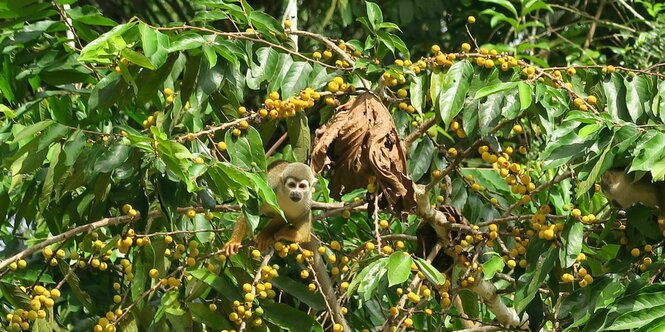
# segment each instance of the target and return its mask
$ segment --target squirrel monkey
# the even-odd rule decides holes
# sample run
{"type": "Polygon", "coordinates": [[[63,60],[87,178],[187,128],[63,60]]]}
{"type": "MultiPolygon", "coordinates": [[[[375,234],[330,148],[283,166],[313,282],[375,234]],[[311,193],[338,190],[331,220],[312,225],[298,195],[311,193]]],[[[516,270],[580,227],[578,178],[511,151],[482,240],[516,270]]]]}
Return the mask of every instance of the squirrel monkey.
{"type": "MultiPolygon", "coordinates": [[[[257,248],[262,251],[270,246],[276,241],[284,240],[294,242],[310,242],[311,226],[312,185],[318,180],[309,166],[299,162],[289,163],[283,160],[278,160],[268,165],[268,183],[275,193],[277,201],[285,216],[286,221],[273,209],[264,203],[260,208],[260,213],[272,217],[271,222],[257,235],[257,248]]],[[[224,246],[223,250],[227,256],[238,253],[242,240],[248,232],[246,218],[241,214],[239,220],[235,223],[231,238],[224,246]]]]}
{"type": "Polygon", "coordinates": [[[636,181],[634,175],[628,174],[623,169],[610,169],[603,174],[601,180],[601,186],[604,193],[612,204],[621,208],[626,209],[638,203],[641,203],[646,206],[653,208],[659,209],[659,221],[665,218],[665,182],[651,182],[651,178],[646,176],[636,181]]]}

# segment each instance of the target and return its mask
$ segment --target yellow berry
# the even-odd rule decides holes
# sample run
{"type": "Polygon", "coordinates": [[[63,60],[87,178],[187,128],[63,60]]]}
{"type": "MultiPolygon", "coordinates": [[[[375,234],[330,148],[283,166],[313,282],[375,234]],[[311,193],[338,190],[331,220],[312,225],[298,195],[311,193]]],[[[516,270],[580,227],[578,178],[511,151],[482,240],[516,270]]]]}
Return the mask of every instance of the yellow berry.
{"type": "Polygon", "coordinates": [[[468,16],[467,21],[470,25],[471,24],[475,23],[476,19],[474,16],[468,16]]]}
{"type": "Polygon", "coordinates": [[[152,279],[156,279],[158,277],[159,271],[156,269],[154,268],[149,271],[149,275],[152,279]]]}
{"type": "Polygon", "coordinates": [[[463,43],[461,47],[462,51],[465,52],[469,52],[471,49],[471,45],[467,43],[463,43]]]}
{"type": "Polygon", "coordinates": [[[186,216],[191,219],[193,219],[196,215],[196,211],[192,209],[190,209],[186,212],[186,216]]]}

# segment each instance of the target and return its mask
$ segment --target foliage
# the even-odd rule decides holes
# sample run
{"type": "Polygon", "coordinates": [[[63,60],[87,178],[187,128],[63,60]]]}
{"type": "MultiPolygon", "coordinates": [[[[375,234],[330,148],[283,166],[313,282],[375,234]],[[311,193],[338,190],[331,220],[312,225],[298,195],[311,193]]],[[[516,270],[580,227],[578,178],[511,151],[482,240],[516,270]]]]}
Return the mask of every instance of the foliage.
{"type": "MultiPolygon", "coordinates": [[[[543,17],[562,18],[567,9],[541,1],[485,0],[479,18],[455,17],[458,26],[466,25],[476,39],[461,32],[426,50],[414,40],[413,25],[391,23],[394,7],[338,1],[343,24],[359,27],[347,41],[299,30],[244,1],[194,1],[192,24],[151,25],[136,17],[119,24],[92,7],[29,0],[0,2],[3,23],[0,86],[0,219],[2,328],[45,330],[226,330],[337,330],[345,326],[357,330],[396,326],[424,330],[469,328],[467,316],[480,323],[517,329],[596,330],[657,330],[663,327],[663,225],[642,205],[617,216],[596,184],[605,170],[618,166],[665,181],[665,79],[656,66],[643,69],[600,63],[608,57],[602,49],[563,45],[558,35],[549,46],[527,43],[547,30],[543,17]],[[266,166],[274,159],[307,160],[313,132],[329,119],[337,106],[367,89],[383,99],[407,148],[409,173],[425,202],[414,211],[392,211],[374,206],[375,178],[368,178],[366,187],[343,195],[344,209],[318,218],[313,230],[322,243],[316,252],[288,243],[276,243],[274,252],[260,253],[248,241],[240,254],[228,258],[219,252],[240,212],[246,215],[252,230],[261,226],[258,203],[278,204],[265,178],[266,166]],[[416,227],[444,211],[449,219],[434,225],[448,230],[442,251],[453,262],[444,266],[416,249],[416,227]],[[487,40],[488,26],[506,41],[476,45],[477,40],[487,40]],[[567,63],[559,65],[536,48],[564,54],[567,63]],[[488,298],[488,284],[500,290],[499,305],[488,298]],[[336,317],[330,301],[341,303],[345,323],[336,317]],[[330,274],[320,274],[315,267],[320,254],[330,274]],[[357,206],[368,201],[370,214],[357,206]],[[326,293],[326,281],[332,281],[332,294],[326,293]],[[290,37],[300,37],[298,51],[290,37]]],[[[315,197],[322,209],[338,209],[327,187],[330,174],[323,173],[315,197]]],[[[651,51],[648,31],[627,59],[645,66],[652,64],[638,53],[651,51]]],[[[640,2],[654,20],[642,24],[662,25],[661,8],[640,2]]],[[[466,13],[467,3],[447,10],[466,13]]],[[[590,30],[562,31],[582,37],[590,30]]]]}

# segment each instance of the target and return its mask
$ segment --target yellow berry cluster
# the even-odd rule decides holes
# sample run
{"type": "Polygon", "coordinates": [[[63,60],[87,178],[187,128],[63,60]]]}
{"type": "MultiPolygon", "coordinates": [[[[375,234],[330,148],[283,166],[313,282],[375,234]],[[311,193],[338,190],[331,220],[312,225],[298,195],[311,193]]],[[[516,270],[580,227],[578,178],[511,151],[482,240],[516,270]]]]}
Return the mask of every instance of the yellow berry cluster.
{"type": "Polygon", "coordinates": [[[94,332],[116,332],[116,327],[114,322],[118,316],[122,315],[123,311],[119,308],[114,311],[116,312],[110,311],[106,312],[104,316],[99,318],[96,325],[92,328],[94,332]]]}
{"type": "MultiPolygon", "coordinates": [[[[298,113],[306,109],[314,106],[315,102],[320,99],[320,93],[309,87],[300,92],[297,96],[292,96],[282,101],[278,92],[274,91],[270,92],[267,98],[264,100],[263,107],[259,109],[258,113],[261,118],[265,118],[268,117],[272,119],[293,117],[298,113]]],[[[240,123],[240,128],[246,130],[250,125],[245,121],[240,123]]],[[[240,107],[239,110],[240,115],[242,115],[246,112],[246,107],[240,107]]]]}
{"type": "Polygon", "coordinates": [[[257,327],[262,325],[263,323],[261,316],[263,315],[263,308],[259,306],[254,308],[254,300],[255,296],[253,292],[258,292],[260,298],[274,298],[276,294],[272,287],[271,283],[258,284],[254,287],[247,283],[243,285],[243,291],[245,291],[243,302],[236,300],[233,303],[233,311],[228,316],[229,320],[238,325],[242,324],[243,321],[251,322],[252,325],[257,327]],[[264,289],[261,291],[258,289],[264,289]]]}
{"type": "MultiPolygon", "coordinates": [[[[115,244],[115,247],[120,253],[125,254],[129,251],[134,242],[133,237],[134,239],[135,234],[134,230],[130,228],[127,232],[125,237],[121,238],[118,238],[118,239],[115,244]]],[[[143,239],[142,237],[141,239],[141,245],[144,245],[147,238],[143,239]]],[[[138,245],[138,240],[137,243],[138,245]]]]}
{"type": "MultiPolygon", "coordinates": [[[[476,58],[475,61],[478,66],[490,69],[498,65],[501,71],[507,71],[519,65],[518,61],[515,57],[504,54],[500,54],[497,50],[493,49],[489,50],[482,48],[478,51],[482,56],[476,58]]],[[[464,43],[461,49],[469,48],[471,47],[465,47],[464,43]]]]}
{"type": "Polygon", "coordinates": [[[155,125],[156,124],[156,120],[160,112],[156,111],[151,115],[146,118],[142,123],[142,126],[147,129],[148,128],[155,125]]]}
{"type": "MultiPolygon", "coordinates": [[[[526,268],[527,264],[526,258],[526,249],[529,243],[529,238],[523,238],[515,234],[519,234],[519,228],[516,228],[513,230],[515,237],[515,247],[510,250],[507,255],[503,255],[502,257],[507,267],[512,270],[518,265],[522,268],[526,268]]],[[[533,231],[532,231],[526,235],[529,236],[528,234],[533,234],[533,231]]]]}
{"type": "Polygon", "coordinates": [[[25,259],[20,259],[20,260],[10,263],[8,267],[9,267],[10,270],[14,271],[18,269],[23,269],[27,267],[27,261],[23,260],[25,259]]]}
{"type": "MultiPolygon", "coordinates": [[[[55,302],[60,296],[60,290],[56,288],[49,290],[40,285],[36,285],[30,292],[30,304],[28,309],[19,308],[5,315],[9,325],[7,325],[8,330],[29,330],[31,326],[30,323],[39,318],[46,318],[48,310],[54,307],[55,302]]],[[[25,287],[21,286],[21,291],[28,294],[28,291],[25,287]]]]}
{"type": "Polygon", "coordinates": [[[390,72],[385,72],[381,75],[384,81],[386,86],[391,87],[395,87],[402,84],[406,83],[406,78],[402,73],[394,74],[390,72]]]}
{"type": "MultiPolygon", "coordinates": [[[[466,134],[460,123],[456,120],[453,120],[450,125],[450,130],[454,132],[457,136],[458,138],[462,139],[466,137],[466,134]]],[[[451,155],[451,157],[454,157],[451,152],[449,148],[449,152],[451,155]]]]}
{"type": "Polygon", "coordinates": [[[165,88],[164,88],[162,92],[163,92],[165,98],[165,102],[168,104],[169,104],[173,103],[174,99],[174,92],[171,88],[167,87],[165,88]]]}
{"type": "Polygon", "coordinates": [[[121,209],[123,213],[132,217],[134,217],[139,213],[129,204],[124,204],[121,209]]]}
{"type": "Polygon", "coordinates": [[[376,177],[374,176],[369,176],[368,179],[368,183],[366,188],[368,193],[374,193],[376,190],[376,177]]]}

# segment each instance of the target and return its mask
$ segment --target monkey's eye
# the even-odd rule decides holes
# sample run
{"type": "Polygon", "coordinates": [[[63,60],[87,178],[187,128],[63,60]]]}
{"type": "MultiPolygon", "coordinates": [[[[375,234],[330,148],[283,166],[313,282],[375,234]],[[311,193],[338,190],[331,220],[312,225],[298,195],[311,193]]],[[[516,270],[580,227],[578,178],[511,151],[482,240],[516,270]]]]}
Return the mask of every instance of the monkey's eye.
{"type": "Polygon", "coordinates": [[[292,189],[296,188],[297,186],[297,184],[293,182],[289,182],[288,184],[287,182],[287,186],[292,189]]]}
{"type": "Polygon", "coordinates": [[[299,186],[300,189],[306,189],[308,185],[306,184],[308,183],[300,183],[299,186]]]}

